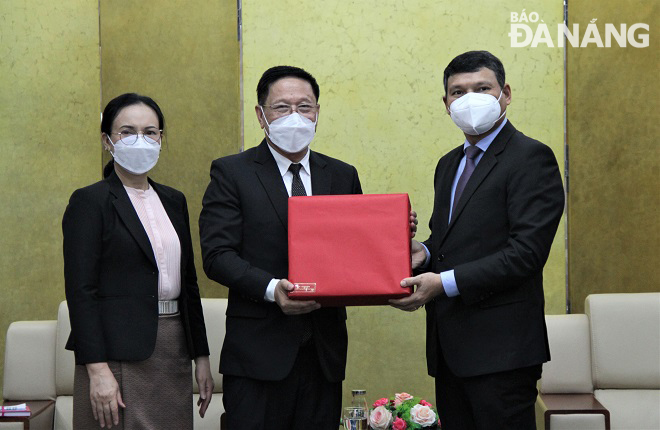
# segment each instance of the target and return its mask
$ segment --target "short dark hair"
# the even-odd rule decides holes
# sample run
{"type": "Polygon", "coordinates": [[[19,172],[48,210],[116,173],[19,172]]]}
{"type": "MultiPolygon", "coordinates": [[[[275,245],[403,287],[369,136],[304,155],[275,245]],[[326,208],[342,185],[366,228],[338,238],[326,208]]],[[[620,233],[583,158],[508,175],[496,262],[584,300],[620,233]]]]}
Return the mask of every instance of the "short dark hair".
{"type": "Polygon", "coordinates": [[[476,72],[482,68],[488,68],[494,72],[499,85],[502,89],[505,84],[505,71],[502,62],[494,55],[487,51],[470,51],[459,55],[453,59],[445,69],[443,79],[445,94],[447,93],[447,86],[449,77],[455,74],[476,72]]]}
{"type": "MultiPolygon", "coordinates": [[[[152,98],[134,93],[125,93],[111,100],[106,106],[103,112],[101,123],[101,131],[105,134],[110,135],[113,123],[120,111],[125,107],[138,104],[143,104],[151,108],[156,114],[158,118],[160,131],[165,128],[164,116],[159,106],[152,98]]],[[[103,176],[108,177],[114,169],[114,161],[112,158],[105,166],[103,170],[103,176]]]]}
{"type": "Polygon", "coordinates": [[[257,98],[259,105],[264,105],[268,96],[270,88],[275,82],[283,78],[290,77],[298,78],[309,82],[318,103],[320,92],[319,86],[315,78],[308,72],[301,68],[290,66],[275,66],[265,71],[261,77],[257,85],[257,98]]]}
{"type": "Polygon", "coordinates": [[[126,107],[137,104],[144,104],[154,110],[158,118],[159,124],[159,129],[164,130],[165,125],[163,113],[157,103],[152,98],[134,93],[125,93],[111,100],[106,106],[103,112],[101,124],[101,131],[109,135],[111,133],[113,122],[121,110],[126,107]]]}

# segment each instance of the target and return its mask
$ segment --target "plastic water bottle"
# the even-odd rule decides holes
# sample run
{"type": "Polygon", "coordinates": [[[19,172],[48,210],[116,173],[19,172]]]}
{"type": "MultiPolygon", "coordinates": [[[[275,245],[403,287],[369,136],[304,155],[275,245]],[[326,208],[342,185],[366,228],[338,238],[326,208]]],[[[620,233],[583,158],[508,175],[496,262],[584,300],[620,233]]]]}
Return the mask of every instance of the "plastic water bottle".
{"type": "Polygon", "coordinates": [[[361,407],[365,409],[366,410],[368,410],[368,406],[366,398],[366,390],[352,390],[352,401],[351,405],[355,407],[361,407]]]}
{"type": "Polygon", "coordinates": [[[360,408],[361,411],[363,411],[363,415],[361,416],[365,421],[365,426],[369,414],[369,410],[366,398],[366,390],[355,389],[357,390],[352,390],[352,399],[351,406],[355,408],[360,408]]]}

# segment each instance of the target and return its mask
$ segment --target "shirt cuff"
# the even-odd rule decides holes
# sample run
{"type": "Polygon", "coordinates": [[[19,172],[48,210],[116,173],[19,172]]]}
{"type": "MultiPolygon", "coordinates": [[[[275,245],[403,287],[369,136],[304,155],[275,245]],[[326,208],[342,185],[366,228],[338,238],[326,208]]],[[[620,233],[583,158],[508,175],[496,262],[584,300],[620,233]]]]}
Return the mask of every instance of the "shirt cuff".
{"type": "Polygon", "coordinates": [[[427,246],[420,242],[421,245],[423,246],[426,256],[424,263],[420,266],[420,269],[425,269],[429,266],[431,257],[431,255],[427,247],[427,246]]]}
{"type": "Polygon", "coordinates": [[[275,302],[274,293],[275,293],[275,289],[277,285],[280,280],[278,279],[273,278],[269,283],[266,290],[264,297],[265,300],[269,302],[275,302]]]}
{"type": "Polygon", "coordinates": [[[454,270],[448,270],[450,271],[441,272],[440,274],[442,282],[443,287],[445,292],[448,297],[454,297],[460,295],[455,279],[454,270]]]}

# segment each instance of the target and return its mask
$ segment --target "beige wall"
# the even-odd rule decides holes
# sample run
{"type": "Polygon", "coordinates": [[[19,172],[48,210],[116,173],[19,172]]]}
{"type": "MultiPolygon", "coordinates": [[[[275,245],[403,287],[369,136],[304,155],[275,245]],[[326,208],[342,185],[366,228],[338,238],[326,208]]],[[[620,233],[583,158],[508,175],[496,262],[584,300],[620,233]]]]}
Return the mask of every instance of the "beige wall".
{"type": "Polygon", "coordinates": [[[660,130],[658,115],[660,108],[660,91],[656,82],[660,64],[658,33],[660,26],[660,2],[639,0],[620,1],[614,0],[593,1],[577,0],[569,2],[569,19],[583,28],[591,19],[597,18],[601,35],[606,23],[613,23],[618,29],[623,22],[629,27],[640,22],[650,25],[650,46],[646,48],[624,47],[598,48],[592,44],[585,48],[571,48],[567,50],[568,82],[567,138],[570,152],[568,208],[569,226],[569,287],[573,312],[583,312],[585,297],[591,293],[632,292],[650,292],[660,290],[660,272],[658,263],[660,231],[658,220],[660,205],[659,181],[660,145],[657,140],[660,130]]]}
{"type": "MultiPolygon", "coordinates": [[[[508,34],[510,12],[534,9],[547,20],[559,22],[562,16],[561,1],[506,1],[440,2],[436,0],[367,0],[349,3],[339,0],[318,2],[243,0],[243,67],[244,73],[245,147],[255,146],[264,137],[254,115],[255,87],[262,72],[270,66],[285,64],[303,67],[315,76],[321,86],[319,127],[311,148],[356,165],[366,193],[408,192],[421,220],[419,238],[426,239],[433,198],[432,180],[434,168],[440,156],[462,143],[463,136],[446,114],[442,102],[442,71],[453,57],[467,50],[486,49],[500,57],[507,69],[507,79],[513,90],[513,101],[507,115],[519,129],[551,146],[563,167],[563,51],[559,49],[511,49],[508,34]]],[[[353,307],[348,310],[349,354],[343,402],[348,402],[351,388],[367,388],[369,400],[403,391],[434,398],[432,379],[426,375],[424,312],[404,313],[388,307],[353,307]]],[[[545,271],[548,313],[563,313],[565,292],[564,237],[562,224],[545,271]]]]}

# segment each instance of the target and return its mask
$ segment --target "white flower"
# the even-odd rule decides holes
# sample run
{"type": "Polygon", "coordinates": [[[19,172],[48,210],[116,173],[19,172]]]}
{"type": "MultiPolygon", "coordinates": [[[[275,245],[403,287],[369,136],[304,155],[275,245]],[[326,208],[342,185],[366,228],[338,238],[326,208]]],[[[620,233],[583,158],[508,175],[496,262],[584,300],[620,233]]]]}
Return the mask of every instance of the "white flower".
{"type": "Polygon", "coordinates": [[[395,406],[398,406],[405,401],[414,398],[411,394],[403,392],[404,393],[395,393],[395,400],[394,402],[395,406]]]}
{"type": "Polygon", "coordinates": [[[424,427],[428,427],[434,425],[437,421],[436,415],[432,409],[427,406],[418,404],[411,408],[410,412],[412,421],[424,427]]]}
{"type": "Polygon", "coordinates": [[[392,419],[392,415],[390,411],[383,406],[379,406],[372,410],[370,417],[370,426],[375,430],[386,430],[390,426],[392,419]]]}

